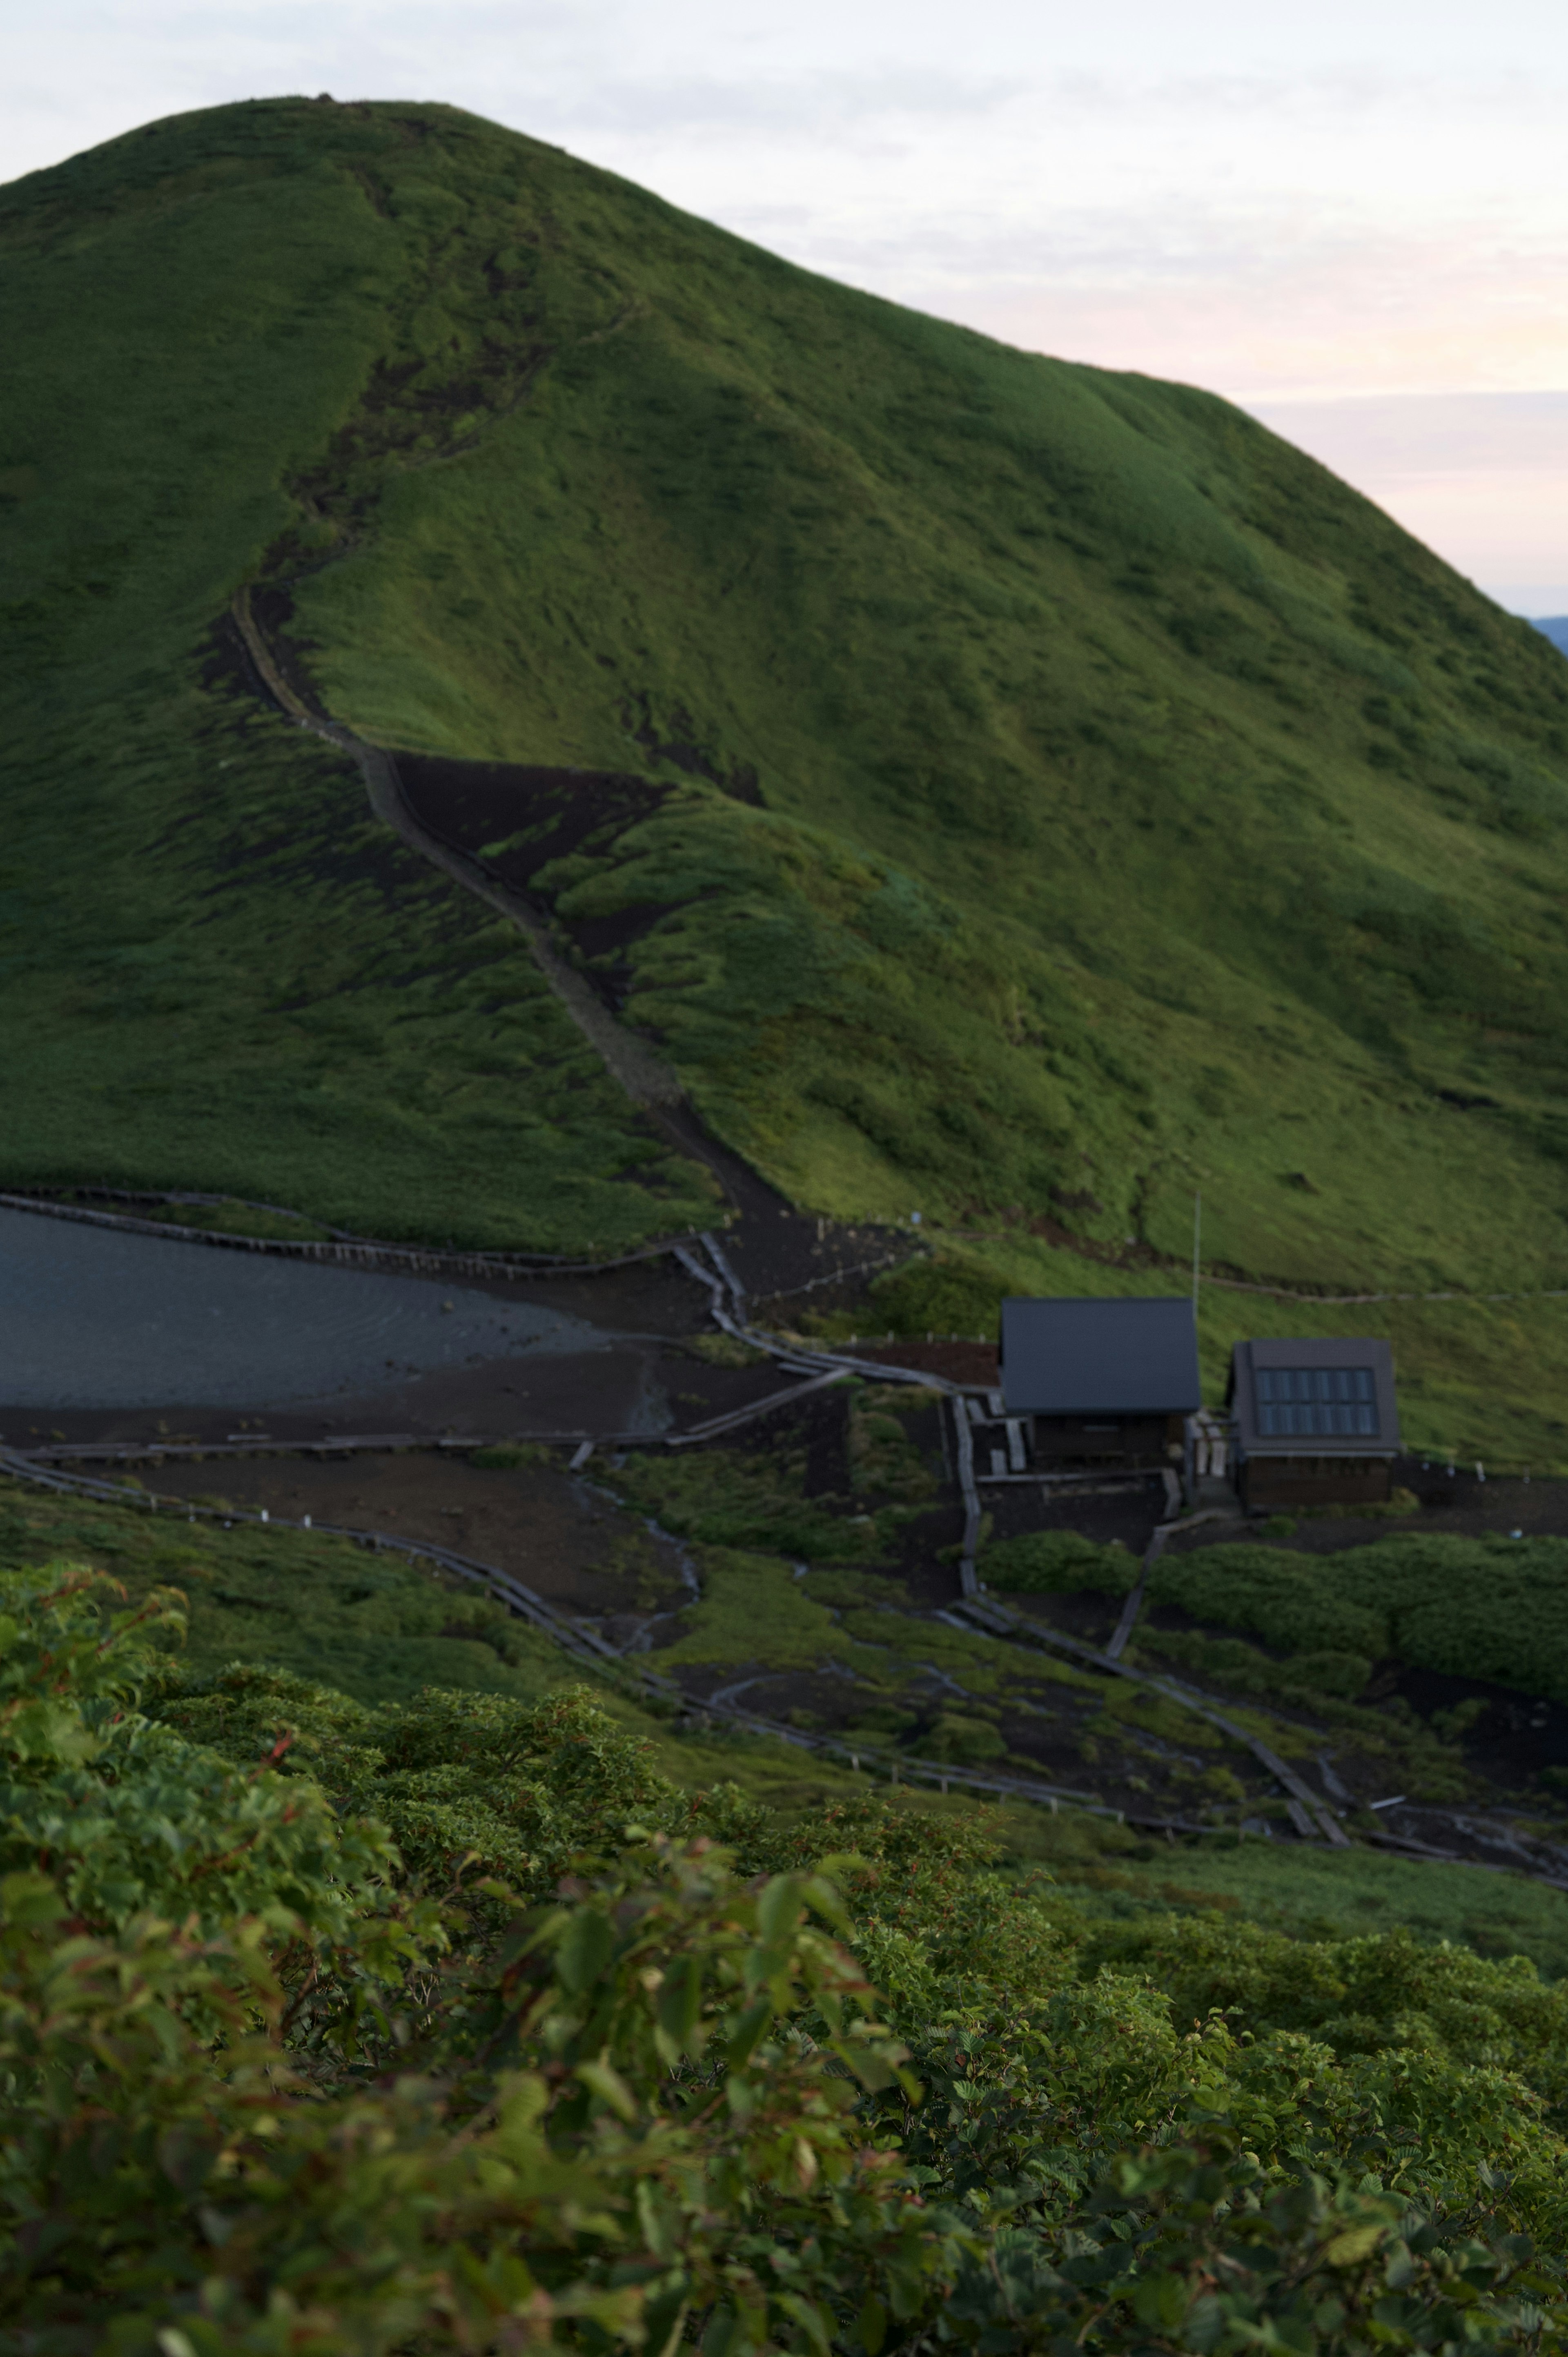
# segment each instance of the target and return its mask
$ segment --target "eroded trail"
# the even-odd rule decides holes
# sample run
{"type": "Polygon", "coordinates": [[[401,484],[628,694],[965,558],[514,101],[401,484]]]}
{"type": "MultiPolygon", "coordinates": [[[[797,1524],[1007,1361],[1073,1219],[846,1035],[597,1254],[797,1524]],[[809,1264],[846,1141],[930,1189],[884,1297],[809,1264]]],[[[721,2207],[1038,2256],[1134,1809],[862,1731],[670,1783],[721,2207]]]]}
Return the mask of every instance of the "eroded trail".
{"type": "MultiPolygon", "coordinates": [[[[350,755],[360,765],[372,812],[410,847],[501,915],[523,935],[542,978],[633,1102],[651,1111],[690,1106],[674,1072],[651,1047],[619,1026],[587,982],[559,954],[546,923],[526,899],[452,844],[434,834],[413,812],[402,783],[395,757],[359,737],[312,707],[285,674],[252,610],[248,588],[241,588],[232,602],[231,612],[256,671],[270,695],[289,716],[350,755]]],[[[691,1151],[689,1141],[680,1139],[682,1151],[691,1151]]]]}

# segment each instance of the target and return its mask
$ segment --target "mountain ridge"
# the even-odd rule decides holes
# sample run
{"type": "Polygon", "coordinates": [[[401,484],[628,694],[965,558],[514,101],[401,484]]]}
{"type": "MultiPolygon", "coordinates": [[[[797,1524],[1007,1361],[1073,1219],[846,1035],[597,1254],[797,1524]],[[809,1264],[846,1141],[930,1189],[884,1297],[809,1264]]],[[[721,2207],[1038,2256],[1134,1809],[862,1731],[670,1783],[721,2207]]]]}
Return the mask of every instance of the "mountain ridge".
{"type": "MultiPolygon", "coordinates": [[[[560,153],[448,109],[271,101],[158,124],[0,193],[0,232],[33,398],[0,475],[22,536],[5,614],[35,681],[20,697],[27,884],[60,860],[52,765],[81,754],[60,711],[86,683],[100,723],[131,714],[165,782],[180,766],[196,895],[211,894],[214,850],[195,840],[220,814],[198,747],[233,726],[246,749],[220,757],[279,786],[271,853],[246,843],[243,906],[285,929],[289,836],[350,823],[329,762],[195,683],[205,634],[246,580],[333,717],[371,743],[449,758],[639,773],[660,790],[658,807],[530,879],[579,965],[618,959],[622,1020],[659,1042],[714,1133],[808,1210],[936,1223],[1010,1210],[1060,1220],[1090,1244],[1182,1249],[1197,1187],[1215,1258],[1280,1281],[1487,1285],[1563,1274],[1559,929],[1568,703],[1548,651],[1332,476],[1210,394],[1024,355],[813,277],[560,153]],[[154,723],[104,649],[115,608],[119,646],[186,702],[154,723]],[[95,296],[87,345],[113,358],[114,406],[86,390],[73,273],[95,296]]],[[[624,1240],[700,1210],[689,1178],[585,1069],[494,938],[469,978],[476,1010],[505,972],[505,1021],[458,1011],[439,963],[477,920],[436,896],[449,947],[425,963],[433,1033],[394,1090],[381,1085],[400,1022],[366,985],[412,901],[372,917],[358,883],[295,937],[305,969],[341,933],[340,970],[309,999],[319,1118],[304,1125],[275,1009],[256,1008],[252,1065],[289,1151],[193,1117],[217,1050],[150,1028],[172,1073],[156,1134],[113,1108],[103,1020],[84,1016],[75,962],[33,958],[31,985],[97,1097],[92,1165],[47,1071],[27,1076],[27,1180],[110,1176],[264,1194],[330,1215],[515,1244],[624,1240]],[[371,1103],[397,1183],[379,1196],[332,1135],[371,1103]],[[505,1115],[505,1092],[541,1103],[542,1069],[569,1072],[542,1125],[505,1115]],[[457,1060],[462,1087],[431,1092],[432,1056],[457,1060]]],[[[183,891],[157,939],[138,945],[184,1009],[202,997],[183,891]]],[[[146,846],[94,837],[100,919],[146,888],[146,846]]]]}

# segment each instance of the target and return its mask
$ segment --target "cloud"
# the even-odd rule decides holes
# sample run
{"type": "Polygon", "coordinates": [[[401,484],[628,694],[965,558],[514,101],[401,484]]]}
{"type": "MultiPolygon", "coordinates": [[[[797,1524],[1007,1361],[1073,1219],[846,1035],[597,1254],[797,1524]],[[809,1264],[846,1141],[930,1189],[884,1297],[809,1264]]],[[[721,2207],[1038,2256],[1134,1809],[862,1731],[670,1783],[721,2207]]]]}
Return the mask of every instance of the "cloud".
{"type": "Polygon", "coordinates": [[[1568,611],[1562,578],[1568,570],[1568,390],[1523,393],[1248,404],[1264,424],[1332,468],[1500,601],[1521,611],[1550,613],[1568,611]]]}
{"type": "Polygon", "coordinates": [[[1017,86],[1000,78],[939,76],[906,69],[856,75],[824,71],[751,83],[711,77],[639,81],[592,78],[583,88],[554,95],[554,118],[585,135],[612,130],[660,142],[698,131],[728,138],[748,137],[759,130],[813,140],[825,130],[880,134],[890,124],[960,121],[967,124],[993,115],[1017,98],[1017,86]]]}

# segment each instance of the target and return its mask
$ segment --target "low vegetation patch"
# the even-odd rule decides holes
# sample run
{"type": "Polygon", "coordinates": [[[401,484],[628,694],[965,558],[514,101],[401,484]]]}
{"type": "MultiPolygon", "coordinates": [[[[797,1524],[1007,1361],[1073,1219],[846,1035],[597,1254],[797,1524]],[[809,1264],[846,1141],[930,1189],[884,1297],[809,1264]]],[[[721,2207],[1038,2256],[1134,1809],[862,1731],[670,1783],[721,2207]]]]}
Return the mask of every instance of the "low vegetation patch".
{"type": "Polygon", "coordinates": [[[1114,1597],[1130,1593],[1139,1575],[1140,1560],[1121,1544],[1101,1544],[1069,1530],[1054,1530],[1016,1535],[983,1548],[977,1559],[977,1573],[986,1586],[1009,1593],[1065,1593],[1091,1588],[1114,1597]]]}
{"type": "Polygon", "coordinates": [[[918,1508],[934,1501],[942,1485],[939,1469],[926,1459],[908,1428],[906,1417],[935,1404],[938,1394],[911,1392],[908,1385],[854,1387],[847,1402],[847,1449],[850,1481],[855,1496],[918,1508]]]}
{"type": "Polygon", "coordinates": [[[682,1346],[689,1355],[709,1365],[725,1368],[737,1369],[767,1362],[767,1353],[746,1343],[737,1337],[721,1332],[699,1334],[687,1338],[682,1346]]]}
{"type": "Polygon", "coordinates": [[[244,1523],[228,1530],[205,1518],[189,1523],[134,1507],[47,1493],[0,1481],[0,1569],[16,1568],[45,1555],[68,1555],[116,1575],[137,1599],[164,1586],[178,1590],[184,1600],[183,1659],[198,1674],[244,1662],[314,1679],[329,1664],[332,1685],[366,1705],[409,1698],[426,1685],[535,1697],[561,1681],[561,1655],[548,1641],[464,1582],[441,1583],[427,1568],[324,1534],[244,1523]]]}
{"type": "Polygon", "coordinates": [[[1337,1553],[1308,1555],[1248,1543],[1221,1544],[1160,1558],[1150,1577],[1150,1600],[1178,1605],[1198,1621],[1247,1632],[1292,1657],[1307,1682],[1306,1660],[1332,1652],[1344,1663],[1339,1682],[1352,1674],[1350,1662],[1396,1656],[1412,1666],[1480,1679],[1568,1702],[1568,1539],[1402,1534],[1337,1553]]]}
{"type": "Polygon", "coordinates": [[[709,1449],[665,1453],[636,1452],[613,1477],[618,1491],[675,1534],[712,1546],[753,1549],[807,1561],[876,1561],[886,1553],[886,1541],[876,1517],[854,1514],[851,1499],[828,1493],[807,1494],[807,1448],[785,1438],[777,1449],[709,1449]]]}

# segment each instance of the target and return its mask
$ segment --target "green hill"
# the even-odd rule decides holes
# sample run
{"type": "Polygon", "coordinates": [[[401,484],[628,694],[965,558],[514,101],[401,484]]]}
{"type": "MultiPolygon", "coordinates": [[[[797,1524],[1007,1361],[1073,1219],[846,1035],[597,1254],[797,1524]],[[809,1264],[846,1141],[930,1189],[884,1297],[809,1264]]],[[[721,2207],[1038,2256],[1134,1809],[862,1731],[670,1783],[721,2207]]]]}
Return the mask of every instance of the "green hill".
{"type": "Polygon", "coordinates": [[[432,753],[641,775],[664,791],[607,798],[602,826],[532,879],[628,1023],[659,1041],[712,1127],[808,1209],[987,1226],[1010,1209],[1101,1243],[1183,1250],[1198,1184],[1212,1258],[1289,1282],[1526,1288],[1568,1280],[1563,1162],[1568,1031],[1568,671],[1541,634],[1495,608],[1369,503],[1223,402],[1194,390],[1026,356],[800,271],[558,151],[444,107],[278,100],[174,118],[0,190],[0,278],[11,384],[3,431],[6,1107],[0,1180],[99,1179],[225,1190],[385,1231],[544,1246],[621,1240],[685,1222],[709,1200],[703,1183],[617,1091],[507,930],[372,823],[357,771],[240,684],[219,626],[242,584],[328,711],[371,741],[432,753]]]}

